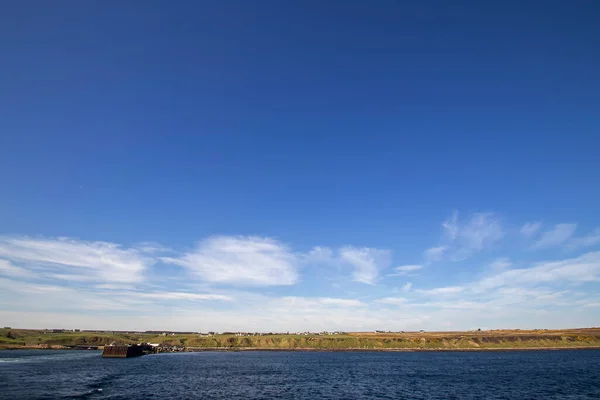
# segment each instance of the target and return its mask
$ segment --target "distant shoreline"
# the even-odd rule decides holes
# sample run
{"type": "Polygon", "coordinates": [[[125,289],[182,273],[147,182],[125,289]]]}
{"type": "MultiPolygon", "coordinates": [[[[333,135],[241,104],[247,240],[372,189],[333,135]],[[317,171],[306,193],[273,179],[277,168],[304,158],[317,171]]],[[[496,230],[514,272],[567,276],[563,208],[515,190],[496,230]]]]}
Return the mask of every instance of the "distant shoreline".
{"type": "MultiPolygon", "coordinates": [[[[399,353],[420,352],[495,352],[528,351],[550,351],[573,350],[600,350],[600,346],[576,346],[568,347],[565,346],[561,347],[525,347],[503,348],[456,348],[452,349],[446,348],[357,348],[335,349],[303,348],[259,348],[255,347],[235,348],[226,348],[222,347],[216,348],[186,348],[185,350],[171,353],[168,352],[156,354],[175,354],[205,352],[328,352],[395,352],[399,353]]],[[[0,347],[0,351],[30,350],[75,351],[99,351],[102,349],[94,349],[90,350],[86,349],[64,347],[60,348],[56,347],[48,348],[29,346],[21,347],[0,347]]]]}
{"type": "Polygon", "coordinates": [[[256,348],[252,347],[246,348],[238,348],[188,349],[183,352],[209,352],[214,351],[235,352],[239,352],[243,351],[248,352],[252,351],[287,352],[481,352],[512,351],[561,350],[600,350],[600,346],[589,346],[585,347],[538,347],[516,348],[459,348],[455,349],[441,348],[363,348],[331,349],[305,348],[275,349],[277,348],[256,348]]]}
{"type": "Polygon", "coordinates": [[[35,330],[3,328],[0,332],[0,349],[101,349],[107,345],[149,344],[154,348],[156,353],[214,351],[307,351],[352,352],[365,351],[412,352],[443,351],[453,352],[460,351],[512,351],[545,350],[600,349],[600,328],[588,328],[557,330],[509,330],[454,332],[391,332],[377,331],[373,332],[267,333],[228,332],[224,333],[159,332],[134,332],[35,330]]]}

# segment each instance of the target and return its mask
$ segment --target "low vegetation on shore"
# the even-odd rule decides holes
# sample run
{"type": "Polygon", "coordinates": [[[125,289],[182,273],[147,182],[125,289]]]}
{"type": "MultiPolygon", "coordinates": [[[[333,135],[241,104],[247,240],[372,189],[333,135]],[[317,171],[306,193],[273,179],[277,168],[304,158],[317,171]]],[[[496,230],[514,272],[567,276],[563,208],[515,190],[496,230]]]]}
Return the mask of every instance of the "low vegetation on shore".
{"type": "Polygon", "coordinates": [[[400,333],[384,332],[358,332],[333,335],[309,334],[269,334],[260,336],[239,334],[218,334],[207,336],[198,334],[114,332],[101,331],[91,332],[56,332],[40,330],[12,329],[0,329],[0,349],[39,348],[101,347],[115,342],[119,344],[154,343],[164,346],[180,346],[190,350],[228,349],[309,350],[440,350],[528,349],[545,348],[581,348],[600,347],[600,328],[553,330],[504,330],[453,332],[404,332],[400,333]]]}

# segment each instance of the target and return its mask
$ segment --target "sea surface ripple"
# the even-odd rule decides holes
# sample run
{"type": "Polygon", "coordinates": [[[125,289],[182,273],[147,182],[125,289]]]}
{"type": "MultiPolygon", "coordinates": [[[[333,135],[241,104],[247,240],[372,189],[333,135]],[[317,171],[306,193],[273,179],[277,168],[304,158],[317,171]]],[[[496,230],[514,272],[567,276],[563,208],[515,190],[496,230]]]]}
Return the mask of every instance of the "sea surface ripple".
{"type": "Polygon", "coordinates": [[[301,400],[326,399],[500,399],[507,400],[538,399],[600,399],[600,350],[561,351],[526,351],[453,353],[445,352],[214,352],[162,354],[126,359],[102,359],[98,351],[44,351],[13,350],[0,352],[0,399],[297,399],[301,400]]]}

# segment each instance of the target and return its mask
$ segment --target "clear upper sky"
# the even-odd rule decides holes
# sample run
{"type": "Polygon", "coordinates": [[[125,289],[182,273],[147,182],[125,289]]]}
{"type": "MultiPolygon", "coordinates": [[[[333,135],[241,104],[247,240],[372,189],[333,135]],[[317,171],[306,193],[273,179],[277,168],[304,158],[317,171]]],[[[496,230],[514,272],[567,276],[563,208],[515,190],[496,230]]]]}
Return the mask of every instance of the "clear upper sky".
{"type": "Polygon", "coordinates": [[[588,326],[600,322],[600,3],[596,1],[256,1],[11,2],[0,14],[0,323],[12,326],[190,330],[443,329],[588,326]]]}

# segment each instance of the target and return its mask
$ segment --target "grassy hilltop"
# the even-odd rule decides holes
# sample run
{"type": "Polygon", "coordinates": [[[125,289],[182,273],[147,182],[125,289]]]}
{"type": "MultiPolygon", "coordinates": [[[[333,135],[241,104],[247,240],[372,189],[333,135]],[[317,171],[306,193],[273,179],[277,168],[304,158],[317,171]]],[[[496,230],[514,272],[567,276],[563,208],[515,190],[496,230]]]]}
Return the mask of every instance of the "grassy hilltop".
{"type": "Polygon", "coordinates": [[[210,337],[202,337],[197,334],[180,334],[164,336],[150,333],[74,332],[51,333],[38,330],[12,329],[0,329],[0,349],[31,348],[63,348],[69,346],[101,346],[116,342],[120,344],[131,344],[143,342],[158,343],[168,346],[181,346],[191,350],[228,349],[309,350],[362,350],[366,349],[383,350],[414,350],[425,349],[456,350],[499,349],[571,348],[600,347],[600,328],[553,330],[504,330],[457,332],[422,332],[388,333],[358,332],[335,335],[291,335],[238,336],[229,334],[221,334],[210,337]]]}

